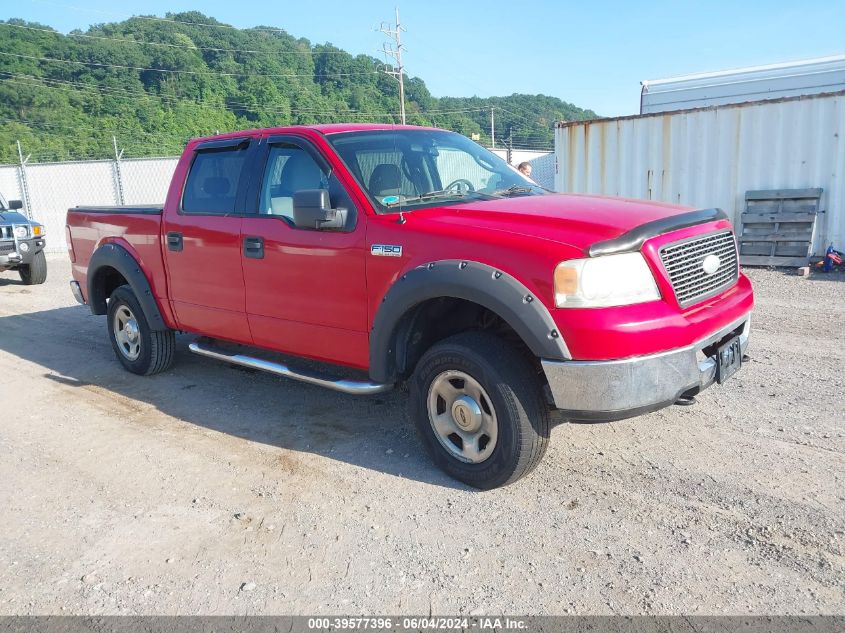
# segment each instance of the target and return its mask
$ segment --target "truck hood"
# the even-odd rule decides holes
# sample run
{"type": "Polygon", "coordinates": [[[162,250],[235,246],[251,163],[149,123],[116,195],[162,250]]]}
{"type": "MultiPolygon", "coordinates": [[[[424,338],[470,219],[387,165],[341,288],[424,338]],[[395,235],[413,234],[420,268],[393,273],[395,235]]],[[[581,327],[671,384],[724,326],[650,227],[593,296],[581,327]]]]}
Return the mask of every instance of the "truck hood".
{"type": "Polygon", "coordinates": [[[585,252],[593,243],[615,238],[643,224],[690,211],[690,208],[658,202],[573,194],[548,194],[488,200],[472,201],[458,205],[415,211],[408,217],[424,217],[430,221],[505,232],[533,237],[569,245],[585,252]]]}
{"type": "Polygon", "coordinates": [[[4,210],[0,210],[0,224],[29,224],[29,220],[21,214],[15,211],[4,210]]]}

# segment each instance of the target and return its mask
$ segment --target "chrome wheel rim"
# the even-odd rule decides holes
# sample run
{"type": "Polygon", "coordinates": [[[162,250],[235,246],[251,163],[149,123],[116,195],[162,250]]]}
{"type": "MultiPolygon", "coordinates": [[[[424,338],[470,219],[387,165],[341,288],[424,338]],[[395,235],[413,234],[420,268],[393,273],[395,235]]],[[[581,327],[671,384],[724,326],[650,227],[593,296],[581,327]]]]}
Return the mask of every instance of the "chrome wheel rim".
{"type": "Polygon", "coordinates": [[[113,319],[113,333],[119,350],[123,357],[130,361],[134,361],[139,358],[141,351],[141,337],[138,322],[131,310],[125,305],[121,305],[116,309],[113,319]]]}
{"type": "Polygon", "coordinates": [[[496,414],[491,400],[481,384],[465,372],[449,370],[438,375],[432,382],[429,389],[427,401],[428,416],[432,428],[440,444],[455,458],[467,463],[481,463],[491,456],[497,443],[498,429],[496,414]]]}

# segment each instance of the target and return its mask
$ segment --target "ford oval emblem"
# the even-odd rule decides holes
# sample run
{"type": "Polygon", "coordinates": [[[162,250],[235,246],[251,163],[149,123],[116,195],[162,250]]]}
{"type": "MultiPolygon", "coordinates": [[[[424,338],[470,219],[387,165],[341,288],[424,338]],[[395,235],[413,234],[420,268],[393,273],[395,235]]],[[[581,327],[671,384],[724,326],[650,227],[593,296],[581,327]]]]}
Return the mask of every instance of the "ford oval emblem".
{"type": "Polygon", "coordinates": [[[702,264],[702,268],[705,274],[710,275],[714,274],[719,268],[721,263],[720,259],[717,255],[711,254],[703,258],[702,264]]]}

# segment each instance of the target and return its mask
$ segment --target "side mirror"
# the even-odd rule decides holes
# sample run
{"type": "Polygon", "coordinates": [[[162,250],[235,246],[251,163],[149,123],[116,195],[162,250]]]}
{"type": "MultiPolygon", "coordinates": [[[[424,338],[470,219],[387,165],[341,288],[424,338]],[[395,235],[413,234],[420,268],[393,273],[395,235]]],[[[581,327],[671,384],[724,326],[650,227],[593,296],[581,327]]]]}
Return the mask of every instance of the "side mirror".
{"type": "Polygon", "coordinates": [[[332,209],[329,194],[326,189],[314,189],[312,190],[301,190],[294,193],[293,198],[293,220],[296,227],[306,229],[342,229],[346,224],[347,210],[342,208],[332,209]]]}
{"type": "Polygon", "coordinates": [[[23,208],[23,204],[21,200],[8,200],[9,210],[14,210],[21,209],[23,208]]]}

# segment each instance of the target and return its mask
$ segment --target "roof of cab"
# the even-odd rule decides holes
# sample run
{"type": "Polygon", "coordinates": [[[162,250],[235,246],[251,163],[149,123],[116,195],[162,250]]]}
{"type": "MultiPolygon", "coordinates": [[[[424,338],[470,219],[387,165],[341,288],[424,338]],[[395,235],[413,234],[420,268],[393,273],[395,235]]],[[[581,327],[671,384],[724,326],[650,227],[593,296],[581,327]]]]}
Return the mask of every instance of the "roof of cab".
{"type": "Polygon", "coordinates": [[[434,130],[443,131],[438,128],[421,126],[375,123],[332,123],[328,124],[300,125],[233,131],[211,136],[192,139],[190,143],[195,144],[202,141],[217,140],[247,136],[257,136],[263,134],[280,134],[300,130],[313,130],[325,135],[329,135],[347,132],[395,130],[434,130]]]}

